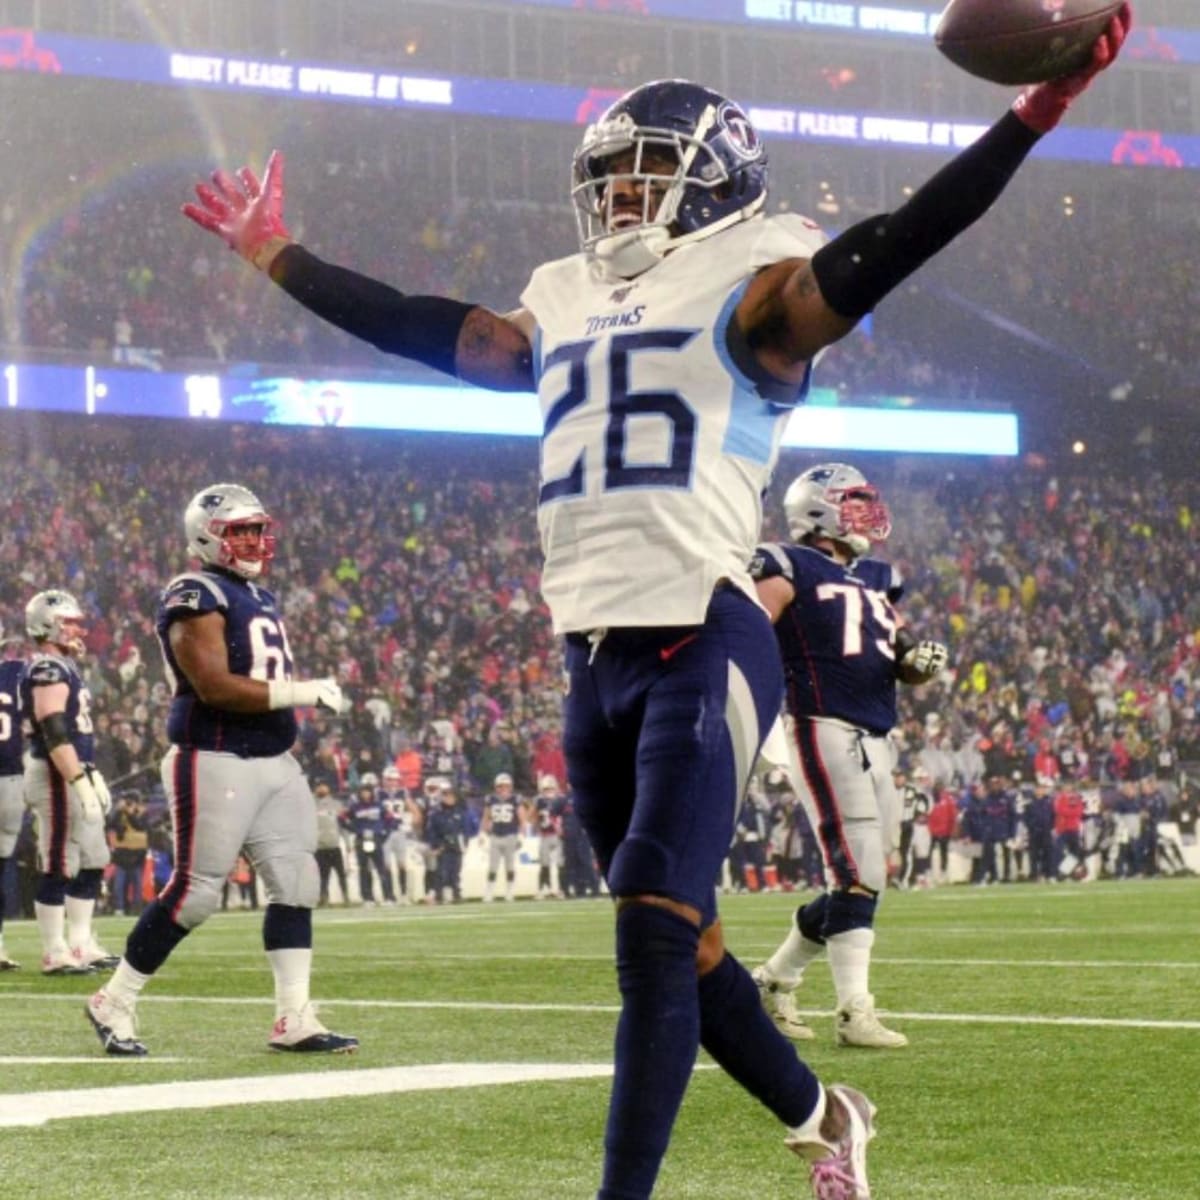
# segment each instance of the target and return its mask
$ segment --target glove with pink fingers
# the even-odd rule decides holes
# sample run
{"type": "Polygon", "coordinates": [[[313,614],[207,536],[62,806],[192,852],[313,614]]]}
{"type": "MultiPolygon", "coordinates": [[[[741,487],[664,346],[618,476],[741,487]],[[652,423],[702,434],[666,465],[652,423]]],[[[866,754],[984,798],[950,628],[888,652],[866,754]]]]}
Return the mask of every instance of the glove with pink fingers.
{"type": "Polygon", "coordinates": [[[260,270],[267,271],[277,254],[293,240],[283,220],[283,157],[276,150],[270,154],[261,183],[250,167],[242,167],[235,178],[221,169],[211,175],[212,185],[197,183],[195,190],[199,203],[184,203],[181,211],[192,221],[221,238],[228,246],[260,270]]]}

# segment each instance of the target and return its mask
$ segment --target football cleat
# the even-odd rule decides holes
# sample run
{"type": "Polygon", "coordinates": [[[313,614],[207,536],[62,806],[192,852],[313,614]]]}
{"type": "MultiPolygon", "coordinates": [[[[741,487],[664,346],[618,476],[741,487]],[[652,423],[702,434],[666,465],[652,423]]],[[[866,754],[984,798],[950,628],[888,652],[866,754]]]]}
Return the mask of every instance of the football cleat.
{"type": "Polygon", "coordinates": [[[10,958],[2,951],[0,951],[0,972],[16,970],[20,968],[20,964],[10,958]]]}
{"type": "Polygon", "coordinates": [[[100,1040],[106,1054],[124,1057],[136,1057],[147,1056],[147,1047],[138,1038],[134,1005],[111,996],[102,989],[89,998],[85,1011],[100,1040]]]}
{"type": "Polygon", "coordinates": [[[311,1002],[300,1010],[285,1013],[276,1020],[268,1044],[270,1049],[290,1052],[311,1053],[353,1053],[359,1048],[359,1041],[354,1037],[332,1033],[317,1019],[315,1006],[311,1002]]]}
{"type": "Polygon", "coordinates": [[[851,999],[848,1003],[836,1011],[836,1037],[838,1045],[874,1048],[899,1048],[908,1045],[907,1035],[886,1028],[876,1016],[873,996],[866,994],[851,999]]]}
{"type": "Polygon", "coordinates": [[[70,953],[73,959],[79,964],[92,970],[112,970],[120,963],[120,956],[112,954],[102,947],[93,937],[88,943],[81,947],[72,947],[70,953]]]}
{"type": "Polygon", "coordinates": [[[811,1183],[815,1200],[870,1200],[866,1161],[867,1144],[875,1135],[874,1120],[876,1108],[863,1093],[848,1085],[835,1084],[826,1089],[827,1104],[836,1104],[841,1108],[844,1118],[844,1128],[836,1141],[830,1142],[819,1136],[803,1139],[793,1136],[784,1140],[787,1147],[811,1164],[811,1183]]]}
{"type": "Polygon", "coordinates": [[[48,976],[75,976],[93,974],[94,968],[77,959],[70,950],[64,949],[44,954],[41,961],[41,974],[48,976]]]}
{"type": "Polygon", "coordinates": [[[765,963],[752,970],[752,977],[759,990],[760,998],[764,1008],[782,1034],[792,1040],[807,1040],[815,1037],[813,1029],[801,1019],[796,1010],[794,996],[795,986],[786,987],[774,979],[765,963]]]}

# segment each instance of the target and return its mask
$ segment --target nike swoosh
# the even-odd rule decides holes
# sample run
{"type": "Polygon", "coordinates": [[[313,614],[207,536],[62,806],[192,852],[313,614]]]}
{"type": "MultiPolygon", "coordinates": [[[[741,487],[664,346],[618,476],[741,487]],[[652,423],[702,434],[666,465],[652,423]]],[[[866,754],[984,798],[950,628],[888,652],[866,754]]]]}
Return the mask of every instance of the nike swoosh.
{"type": "Polygon", "coordinates": [[[679,641],[669,646],[660,649],[659,653],[662,661],[667,662],[680,650],[687,645],[697,640],[699,635],[696,632],[686,636],[679,641]]]}

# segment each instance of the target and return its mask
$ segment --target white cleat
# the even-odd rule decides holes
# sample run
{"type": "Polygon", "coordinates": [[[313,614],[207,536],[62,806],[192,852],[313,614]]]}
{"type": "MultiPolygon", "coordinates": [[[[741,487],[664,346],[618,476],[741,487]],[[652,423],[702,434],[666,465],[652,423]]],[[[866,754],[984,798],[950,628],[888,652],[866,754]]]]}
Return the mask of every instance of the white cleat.
{"type": "Polygon", "coordinates": [[[109,995],[102,989],[89,998],[85,1011],[106,1053],[112,1056],[129,1057],[147,1056],[147,1048],[138,1037],[134,1005],[109,995]]]}
{"type": "Polygon", "coordinates": [[[787,1147],[811,1164],[811,1183],[815,1200],[870,1200],[866,1161],[867,1144],[875,1135],[874,1120],[876,1108],[863,1093],[846,1084],[833,1084],[826,1089],[827,1105],[836,1105],[841,1111],[844,1122],[841,1134],[836,1141],[828,1141],[821,1137],[802,1140],[793,1136],[785,1139],[787,1147]]]}
{"type": "Polygon", "coordinates": [[[796,984],[788,987],[777,981],[771,974],[765,963],[752,970],[752,977],[758,988],[763,1007],[781,1033],[791,1040],[809,1040],[815,1036],[812,1028],[801,1019],[796,1010],[794,996],[796,984]]]}
{"type": "Polygon", "coordinates": [[[275,1021],[268,1044],[271,1050],[305,1053],[353,1053],[359,1048],[358,1038],[330,1032],[317,1018],[315,1006],[310,1002],[303,1009],[286,1013],[275,1021]]]}
{"type": "Polygon", "coordinates": [[[92,970],[108,970],[115,969],[120,962],[120,956],[112,954],[100,945],[93,937],[90,941],[81,947],[72,947],[70,953],[75,962],[79,965],[92,970]]]}
{"type": "Polygon", "coordinates": [[[909,1044],[907,1036],[884,1026],[876,1016],[873,996],[865,994],[853,998],[836,1012],[836,1037],[838,1045],[871,1048],[900,1048],[909,1044]]]}
{"type": "Polygon", "coordinates": [[[94,973],[94,968],[85,964],[71,951],[65,948],[43,954],[41,961],[41,974],[48,976],[73,976],[86,975],[94,973]]]}

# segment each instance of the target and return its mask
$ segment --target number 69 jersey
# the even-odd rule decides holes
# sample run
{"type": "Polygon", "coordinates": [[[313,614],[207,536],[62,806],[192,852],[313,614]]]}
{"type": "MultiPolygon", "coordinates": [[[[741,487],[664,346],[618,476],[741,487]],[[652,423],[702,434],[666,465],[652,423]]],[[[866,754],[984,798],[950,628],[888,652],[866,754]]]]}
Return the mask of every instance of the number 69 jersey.
{"type": "Polygon", "coordinates": [[[796,595],[777,620],[775,629],[785,669],[788,710],[794,718],[833,717],[880,736],[885,734],[896,724],[895,636],[898,622],[893,606],[903,595],[903,581],[897,568],[880,560],[861,558],[844,565],[809,546],[768,544],[760,546],[750,568],[754,578],[784,577],[793,587],[796,595]]]}
{"type": "Polygon", "coordinates": [[[231,753],[244,758],[271,757],[289,751],[295,740],[298,726],[291,708],[262,713],[238,713],[217,709],[203,703],[174,658],[168,637],[171,624],[213,612],[223,613],[230,673],[265,681],[292,678],[293,662],[283,623],[272,594],[257,584],[223,572],[204,570],[175,577],[162,592],[155,625],[174,692],[166,729],[170,743],[191,748],[231,753]]]}
{"type": "Polygon", "coordinates": [[[520,300],[538,322],[533,355],[543,422],[539,523],[545,560],[542,588],[557,634],[606,627],[696,625],[702,623],[714,588],[723,578],[755,595],[746,567],[761,529],[761,495],[771,476],[787,416],[808,390],[771,381],[744,348],[729,347],[729,324],[751,278],[762,267],[789,258],[808,259],[825,240],[813,224],[796,215],[752,219],[674,250],[646,272],[630,280],[611,277],[585,253],[538,267],[520,300]]]}

